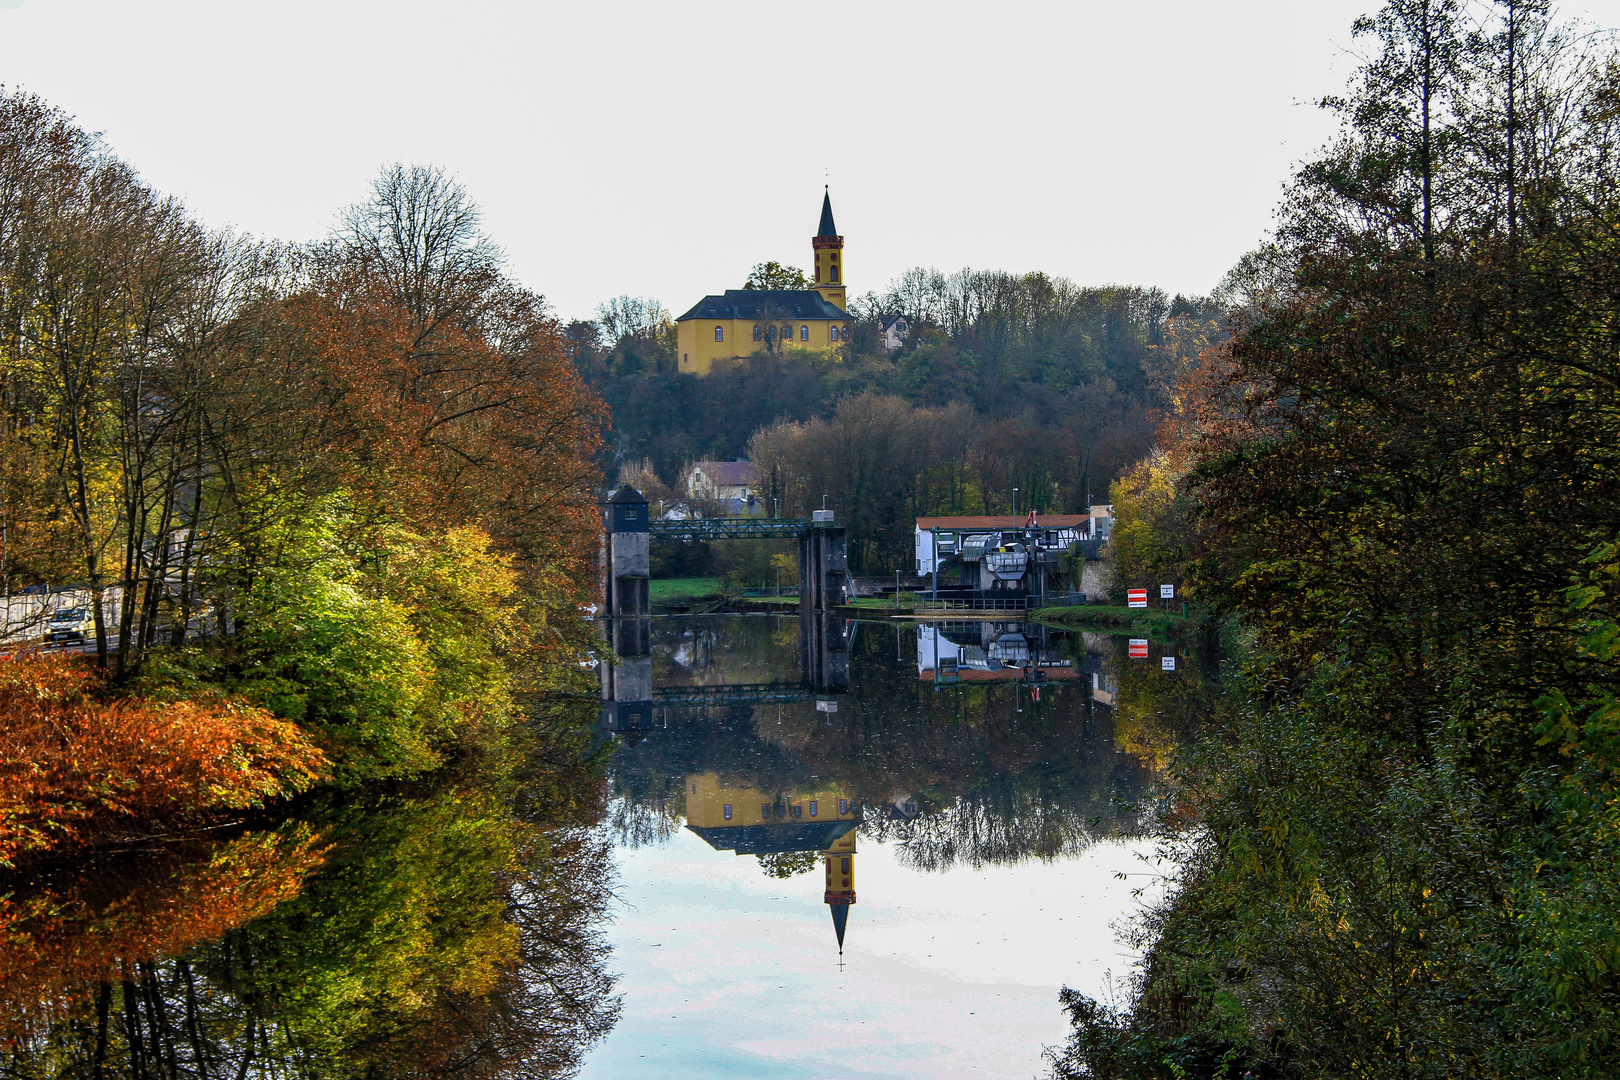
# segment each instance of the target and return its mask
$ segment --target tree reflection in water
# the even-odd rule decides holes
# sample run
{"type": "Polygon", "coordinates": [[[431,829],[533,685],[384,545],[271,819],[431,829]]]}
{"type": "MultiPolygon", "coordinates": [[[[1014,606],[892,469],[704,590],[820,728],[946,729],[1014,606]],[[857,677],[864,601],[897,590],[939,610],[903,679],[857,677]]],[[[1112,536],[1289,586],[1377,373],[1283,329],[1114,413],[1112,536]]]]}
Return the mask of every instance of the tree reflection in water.
{"type": "Polygon", "coordinates": [[[224,1080],[254,1076],[567,1076],[618,1017],[601,927],[612,881],[606,838],[594,825],[602,814],[603,785],[584,767],[516,770],[507,762],[498,776],[456,776],[425,788],[312,811],[303,820],[218,840],[192,839],[85,863],[25,866],[9,876],[0,910],[0,1026],[6,1076],[224,1080]]]}
{"type": "MultiPolygon", "coordinates": [[[[611,824],[619,842],[635,845],[662,841],[682,826],[692,777],[712,772],[727,786],[754,789],[770,800],[833,785],[863,807],[860,835],[899,843],[901,861],[923,871],[1064,858],[1077,854],[1099,839],[1135,831],[1142,821],[1136,808],[1153,776],[1152,764],[1115,747],[1114,709],[1093,699],[1089,677],[1046,686],[1038,701],[1012,680],[940,688],[919,677],[903,637],[916,631],[868,623],[855,638],[851,657],[852,689],[829,714],[807,703],[746,705],[669,711],[652,733],[619,746],[614,756],[611,824]]],[[[654,669],[695,683],[716,682],[689,642],[717,634],[728,642],[725,667],[736,682],[774,676],[789,648],[767,631],[772,621],[737,619],[739,634],[710,620],[696,631],[664,630],[664,657],[655,638],[654,669]],[[738,643],[757,640],[759,656],[743,655],[738,643]]],[[[1082,665],[1085,645],[1078,636],[1048,645],[1077,659],[1070,672],[1082,665]]]]}

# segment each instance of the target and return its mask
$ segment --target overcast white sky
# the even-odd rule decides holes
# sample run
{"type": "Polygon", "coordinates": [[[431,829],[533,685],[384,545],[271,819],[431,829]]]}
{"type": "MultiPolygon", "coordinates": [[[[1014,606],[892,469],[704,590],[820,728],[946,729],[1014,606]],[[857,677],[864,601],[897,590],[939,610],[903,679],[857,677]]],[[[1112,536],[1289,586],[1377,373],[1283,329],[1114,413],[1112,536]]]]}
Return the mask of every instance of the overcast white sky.
{"type": "MultiPolygon", "coordinates": [[[[0,0],[0,82],[38,93],[96,131],[157,188],[181,196],[204,221],[290,241],[318,238],[387,161],[444,165],[467,185],[521,282],[549,297],[562,317],[588,316],[602,299],[622,293],[656,297],[679,314],[705,294],[740,285],[750,266],[767,258],[806,267],[824,182],[830,182],[854,293],[879,288],[909,266],[1051,271],[1087,284],[1136,283],[1204,293],[1263,234],[1290,168],[1328,136],[1331,121],[1311,103],[1340,88],[1355,65],[1348,26],[1376,0],[1026,2],[702,3],[302,0],[262,3],[166,0],[0,0]]],[[[1620,0],[1573,0],[1562,11],[1608,26],[1620,25],[1620,0]]]]}

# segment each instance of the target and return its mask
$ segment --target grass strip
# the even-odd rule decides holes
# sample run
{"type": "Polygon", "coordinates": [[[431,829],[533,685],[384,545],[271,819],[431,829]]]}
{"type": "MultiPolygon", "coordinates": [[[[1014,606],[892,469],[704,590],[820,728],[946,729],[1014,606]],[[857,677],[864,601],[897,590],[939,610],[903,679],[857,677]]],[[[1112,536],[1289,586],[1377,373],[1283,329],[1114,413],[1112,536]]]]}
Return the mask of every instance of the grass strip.
{"type": "Polygon", "coordinates": [[[649,582],[649,600],[652,605],[681,603],[721,597],[722,593],[719,578],[697,578],[655,579],[649,582]]]}
{"type": "Polygon", "coordinates": [[[1196,638],[1201,630],[1196,620],[1160,610],[1140,609],[1107,605],[1084,605],[1073,607],[1040,608],[1031,613],[1032,620],[1048,625],[1070,629],[1094,630],[1116,634],[1135,633],[1163,643],[1196,638]]]}

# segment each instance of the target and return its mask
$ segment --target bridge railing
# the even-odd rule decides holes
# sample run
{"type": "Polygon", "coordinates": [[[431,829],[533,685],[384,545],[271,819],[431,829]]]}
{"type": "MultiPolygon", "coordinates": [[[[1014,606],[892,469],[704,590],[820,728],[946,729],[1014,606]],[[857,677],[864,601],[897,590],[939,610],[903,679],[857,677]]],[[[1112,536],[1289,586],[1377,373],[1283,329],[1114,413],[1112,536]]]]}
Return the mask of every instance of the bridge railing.
{"type": "Polygon", "coordinates": [[[1083,605],[1087,602],[1086,593],[1064,593],[1039,596],[997,597],[952,597],[932,598],[919,594],[915,609],[915,613],[962,611],[1025,611],[1048,607],[1062,607],[1083,605]]]}
{"type": "Polygon", "coordinates": [[[806,519],[792,519],[753,517],[726,518],[658,519],[648,522],[648,531],[654,537],[693,541],[705,541],[717,539],[747,539],[796,538],[810,528],[812,523],[806,519]]]}

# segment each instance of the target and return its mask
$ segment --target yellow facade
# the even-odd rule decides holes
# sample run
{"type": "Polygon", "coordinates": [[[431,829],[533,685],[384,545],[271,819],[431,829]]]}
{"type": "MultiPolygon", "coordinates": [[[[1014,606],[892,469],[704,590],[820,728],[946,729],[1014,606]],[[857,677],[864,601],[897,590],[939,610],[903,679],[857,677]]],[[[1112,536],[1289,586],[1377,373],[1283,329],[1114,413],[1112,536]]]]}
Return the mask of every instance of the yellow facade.
{"type": "Polygon", "coordinates": [[[841,341],[848,330],[848,323],[829,320],[802,319],[793,321],[765,322],[749,319],[721,319],[711,320],[687,319],[677,323],[677,345],[679,356],[679,372],[687,374],[708,375],[717,360],[737,359],[768,352],[764,336],[769,326],[776,325],[779,336],[783,329],[791,327],[793,338],[788,347],[827,350],[841,343],[832,339],[832,329],[837,326],[841,341]],[[760,327],[761,341],[753,340],[754,326],[760,327]],[[722,332],[717,339],[716,329],[722,332]]]}
{"type": "Polygon", "coordinates": [[[854,821],[858,816],[853,801],[841,796],[836,784],[806,792],[767,794],[748,786],[729,786],[723,783],[717,774],[713,772],[687,777],[686,819],[689,825],[701,828],[716,828],[786,823],[801,824],[828,821],[854,821]]]}
{"type": "Polygon", "coordinates": [[[843,242],[841,236],[817,237],[813,240],[814,254],[814,288],[826,300],[842,310],[847,310],[844,282],[846,278],[843,263],[843,242]]]}
{"type": "Polygon", "coordinates": [[[831,904],[852,904],[856,902],[854,878],[854,859],[856,843],[856,832],[851,832],[836,840],[825,853],[825,885],[824,902],[831,904]]]}

